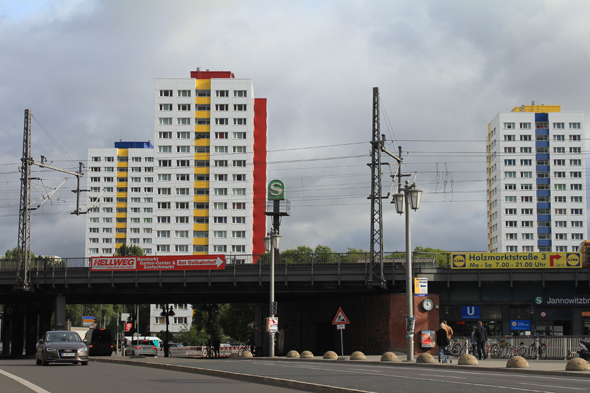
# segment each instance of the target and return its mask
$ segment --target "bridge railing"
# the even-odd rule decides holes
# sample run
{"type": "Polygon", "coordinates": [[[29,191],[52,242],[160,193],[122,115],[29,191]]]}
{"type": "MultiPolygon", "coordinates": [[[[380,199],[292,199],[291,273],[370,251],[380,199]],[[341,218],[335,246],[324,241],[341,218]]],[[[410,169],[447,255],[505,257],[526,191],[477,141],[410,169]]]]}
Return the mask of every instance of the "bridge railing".
{"type": "MultiPolygon", "coordinates": [[[[287,253],[279,254],[274,266],[288,266],[292,265],[309,266],[330,266],[336,264],[349,264],[353,265],[370,263],[370,253],[359,252],[345,253],[287,253]]],[[[70,258],[48,257],[39,257],[31,260],[30,270],[54,270],[87,269],[90,264],[90,258],[70,258]]],[[[270,266],[270,254],[226,254],[226,264],[246,267],[270,266]]],[[[404,269],[405,261],[405,253],[385,253],[383,260],[384,265],[392,265],[396,268],[404,269]]],[[[438,260],[430,255],[421,255],[415,254],[413,260],[414,266],[431,268],[438,267],[438,260]]],[[[14,259],[0,258],[0,271],[16,271],[19,267],[19,261],[14,259]]]]}

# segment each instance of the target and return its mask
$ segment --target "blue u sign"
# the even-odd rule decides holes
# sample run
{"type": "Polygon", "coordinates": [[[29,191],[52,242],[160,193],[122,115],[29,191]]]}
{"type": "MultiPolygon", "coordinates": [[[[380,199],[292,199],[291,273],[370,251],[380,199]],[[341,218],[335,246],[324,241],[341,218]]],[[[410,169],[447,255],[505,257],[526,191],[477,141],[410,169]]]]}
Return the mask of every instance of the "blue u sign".
{"type": "Polygon", "coordinates": [[[462,319],[480,319],[480,306],[462,306],[462,319]]]}

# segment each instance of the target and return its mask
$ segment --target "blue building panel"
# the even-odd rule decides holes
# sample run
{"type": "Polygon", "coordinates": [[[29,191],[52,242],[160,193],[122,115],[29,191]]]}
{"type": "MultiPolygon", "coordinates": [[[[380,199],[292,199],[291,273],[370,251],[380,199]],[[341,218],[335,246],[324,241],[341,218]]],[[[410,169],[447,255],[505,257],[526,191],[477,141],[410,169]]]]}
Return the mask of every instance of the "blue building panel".
{"type": "Polygon", "coordinates": [[[538,165],[540,166],[536,166],[536,171],[539,172],[549,172],[551,167],[543,165],[538,165]]]}
{"type": "Polygon", "coordinates": [[[550,184],[550,178],[537,178],[536,180],[536,184],[550,184]]]}
{"type": "Polygon", "coordinates": [[[551,195],[551,191],[549,190],[537,190],[536,193],[537,196],[543,196],[547,197],[551,195]]]}
{"type": "Polygon", "coordinates": [[[551,216],[549,215],[537,215],[537,221],[551,221],[551,216]]]}
{"type": "Polygon", "coordinates": [[[114,143],[114,147],[118,149],[131,149],[129,148],[136,149],[149,148],[153,149],[155,147],[149,141],[145,142],[139,142],[119,141],[121,142],[116,142],[114,143]]]}
{"type": "Polygon", "coordinates": [[[537,233],[540,234],[547,234],[552,233],[550,227],[538,227],[537,229],[537,233]]]}
{"type": "Polygon", "coordinates": [[[535,121],[538,122],[548,122],[548,113],[535,113],[535,121]]]}
{"type": "Polygon", "coordinates": [[[537,203],[537,209],[550,209],[551,207],[551,203],[537,203]]]}
{"type": "Polygon", "coordinates": [[[535,135],[549,135],[549,129],[536,129],[535,131],[535,135]]]}
{"type": "Polygon", "coordinates": [[[537,244],[539,247],[544,247],[551,246],[551,240],[539,240],[538,239],[537,244]]]}
{"type": "Polygon", "coordinates": [[[550,157],[548,153],[536,153],[536,159],[539,160],[548,160],[550,157]]]}
{"type": "Polygon", "coordinates": [[[549,146],[549,141],[536,141],[535,144],[536,147],[539,148],[548,148],[549,146]]]}

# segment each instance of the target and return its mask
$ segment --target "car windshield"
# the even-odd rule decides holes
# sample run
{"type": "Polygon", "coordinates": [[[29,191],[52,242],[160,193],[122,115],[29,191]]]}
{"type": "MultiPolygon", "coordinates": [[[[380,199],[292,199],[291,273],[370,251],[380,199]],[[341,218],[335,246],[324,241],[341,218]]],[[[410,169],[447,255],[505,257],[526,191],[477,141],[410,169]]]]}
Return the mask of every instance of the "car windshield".
{"type": "Polygon", "coordinates": [[[48,333],[46,341],[49,342],[80,342],[81,340],[78,334],[74,333],[48,333]]]}

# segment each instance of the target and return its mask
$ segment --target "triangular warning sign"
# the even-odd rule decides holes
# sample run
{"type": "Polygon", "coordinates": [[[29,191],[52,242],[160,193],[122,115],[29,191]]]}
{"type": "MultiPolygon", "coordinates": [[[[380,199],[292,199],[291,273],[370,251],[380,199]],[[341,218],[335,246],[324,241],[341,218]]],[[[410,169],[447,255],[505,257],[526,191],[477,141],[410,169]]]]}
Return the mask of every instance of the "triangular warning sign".
{"type": "Polygon", "coordinates": [[[344,314],[341,308],[340,307],[336,315],[332,324],[335,325],[344,324],[348,324],[350,323],[346,316],[344,314]]]}

